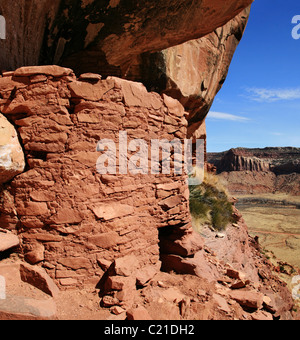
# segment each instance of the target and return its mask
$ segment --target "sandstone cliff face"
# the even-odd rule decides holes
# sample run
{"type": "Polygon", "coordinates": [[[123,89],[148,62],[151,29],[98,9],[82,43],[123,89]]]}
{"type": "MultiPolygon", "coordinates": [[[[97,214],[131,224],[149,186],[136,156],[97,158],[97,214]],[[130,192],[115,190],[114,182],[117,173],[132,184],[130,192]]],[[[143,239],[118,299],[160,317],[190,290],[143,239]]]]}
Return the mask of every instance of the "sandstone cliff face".
{"type": "Polygon", "coordinates": [[[252,171],[272,171],[278,175],[294,173],[300,173],[300,152],[299,148],[291,147],[269,147],[262,149],[251,149],[239,148],[220,153],[209,153],[209,161],[218,167],[218,172],[228,171],[249,170],[246,165],[244,166],[236,160],[241,159],[252,159],[254,167],[252,171]],[[259,163],[264,163],[264,165],[259,165],[259,163]],[[256,161],[256,166],[254,164],[256,161]]]}
{"type": "Polygon", "coordinates": [[[270,171],[270,161],[267,159],[261,159],[255,156],[246,150],[242,149],[231,149],[222,156],[217,154],[216,155],[212,154],[209,155],[209,161],[214,164],[217,168],[219,173],[226,171],[228,172],[233,171],[248,171],[257,172],[261,171],[263,172],[270,171]]]}
{"type": "Polygon", "coordinates": [[[191,136],[205,118],[217,93],[221,88],[226,78],[233,55],[243,35],[248,19],[250,11],[250,6],[235,17],[223,26],[218,28],[211,33],[202,38],[196,40],[192,40],[180,45],[175,46],[153,54],[144,54],[141,63],[140,78],[150,89],[165,93],[170,96],[179,100],[189,114],[188,118],[190,127],[188,132],[191,136]]]}
{"type": "Polygon", "coordinates": [[[113,0],[107,3],[96,1],[58,0],[52,1],[50,6],[44,1],[31,0],[27,1],[17,1],[12,5],[4,0],[0,0],[0,12],[7,20],[7,41],[0,41],[1,54],[0,69],[13,69],[22,66],[40,63],[54,64],[61,63],[70,66],[76,66],[75,71],[82,73],[88,71],[81,68],[87,60],[89,64],[89,71],[96,71],[91,69],[92,65],[98,66],[97,72],[104,75],[104,71],[110,71],[109,75],[114,75],[113,70],[118,68],[123,70],[127,68],[133,58],[146,52],[153,52],[177,45],[189,40],[199,38],[224,25],[246,7],[251,4],[253,0],[228,0],[224,1],[214,0],[196,1],[192,0],[184,1],[175,0],[163,1],[144,1],[142,6],[137,0],[132,2],[113,0]]]}
{"type": "Polygon", "coordinates": [[[58,10],[60,0],[56,0],[49,2],[46,0],[34,0],[9,2],[4,0],[0,0],[0,14],[5,18],[6,24],[6,40],[0,40],[0,48],[1,52],[0,57],[0,70],[15,70],[17,67],[27,65],[38,65],[45,34],[48,29],[48,25],[52,24],[58,10]]]}
{"type": "Polygon", "coordinates": [[[288,148],[242,149],[244,148],[233,149],[223,153],[212,153],[208,154],[208,161],[218,168],[217,170],[221,177],[225,179],[228,184],[229,190],[233,193],[272,193],[279,192],[288,193],[294,195],[298,195],[300,191],[300,153],[299,148],[288,148]]]}

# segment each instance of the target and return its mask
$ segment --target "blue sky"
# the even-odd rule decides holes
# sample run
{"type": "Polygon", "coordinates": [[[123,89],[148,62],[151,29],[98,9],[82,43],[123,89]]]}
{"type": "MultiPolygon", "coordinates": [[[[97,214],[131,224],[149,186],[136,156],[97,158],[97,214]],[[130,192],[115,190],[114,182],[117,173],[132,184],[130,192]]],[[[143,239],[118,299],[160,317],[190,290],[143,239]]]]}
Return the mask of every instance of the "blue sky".
{"type": "Polygon", "coordinates": [[[293,39],[292,30],[296,25],[292,23],[292,18],[296,15],[300,15],[300,0],[257,0],[253,3],[248,25],[243,38],[236,52],[226,81],[216,98],[207,119],[208,152],[224,151],[234,147],[244,147],[291,146],[300,147],[300,40],[293,39]]]}

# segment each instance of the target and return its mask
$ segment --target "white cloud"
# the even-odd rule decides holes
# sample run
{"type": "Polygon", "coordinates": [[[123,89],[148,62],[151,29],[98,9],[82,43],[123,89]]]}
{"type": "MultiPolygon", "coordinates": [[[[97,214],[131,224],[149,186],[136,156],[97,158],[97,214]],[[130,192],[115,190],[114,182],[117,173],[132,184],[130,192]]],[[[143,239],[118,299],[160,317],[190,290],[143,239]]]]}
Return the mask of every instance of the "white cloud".
{"type": "Polygon", "coordinates": [[[276,136],[281,137],[279,136],[284,136],[284,133],[278,132],[270,132],[270,135],[276,136]]]}
{"type": "Polygon", "coordinates": [[[212,119],[223,120],[239,122],[246,122],[251,120],[245,117],[235,115],[227,113],[220,112],[210,111],[207,117],[208,118],[212,119]]]}
{"type": "Polygon", "coordinates": [[[261,102],[273,102],[281,100],[293,100],[300,99],[300,88],[280,89],[255,88],[247,88],[246,91],[250,94],[249,98],[256,101],[261,102]]]}

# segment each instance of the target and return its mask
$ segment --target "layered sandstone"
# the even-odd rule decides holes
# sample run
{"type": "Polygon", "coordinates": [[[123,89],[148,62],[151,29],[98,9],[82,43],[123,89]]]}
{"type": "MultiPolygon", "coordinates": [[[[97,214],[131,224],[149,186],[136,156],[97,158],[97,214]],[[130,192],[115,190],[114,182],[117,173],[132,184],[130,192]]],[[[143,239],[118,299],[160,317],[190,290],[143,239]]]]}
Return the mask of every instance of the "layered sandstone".
{"type": "MultiPolygon", "coordinates": [[[[98,174],[96,166],[101,153],[97,150],[97,143],[101,140],[108,139],[116,143],[118,151],[124,146],[119,141],[119,131],[127,132],[129,148],[132,139],[143,139],[150,147],[152,139],[172,141],[175,137],[182,141],[186,135],[187,124],[181,104],[169,97],[147,92],[143,85],[111,77],[106,80],[96,79],[91,75],[83,81],[77,80],[70,69],[55,67],[25,67],[0,80],[2,99],[0,110],[16,124],[25,153],[28,168],[5,187],[1,194],[1,227],[11,230],[18,230],[25,258],[32,263],[41,263],[61,285],[79,284],[84,281],[99,280],[103,272],[97,261],[112,261],[116,258],[133,252],[139,259],[139,263],[146,271],[148,267],[160,269],[158,229],[168,226],[180,227],[183,233],[190,228],[190,218],[188,208],[188,188],[186,184],[187,175],[177,175],[172,172],[168,175],[136,174],[114,174],[98,174]]],[[[129,158],[136,153],[128,153],[129,158]]]]}
{"type": "Polygon", "coordinates": [[[222,154],[209,154],[209,162],[213,164],[217,167],[219,173],[226,171],[228,172],[233,171],[240,171],[265,172],[270,171],[270,159],[256,157],[255,155],[245,149],[232,149],[222,154]]]}
{"type": "Polygon", "coordinates": [[[300,191],[300,153],[299,148],[286,147],[286,148],[243,149],[245,148],[234,149],[221,153],[209,153],[207,158],[209,162],[216,166],[217,171],[224,180],[228,183],[228,187],[231,192],[235,194],[260,193],[274,193],[279,192],[288,193],[294,195],[298,195],[300,191]]]}
{"type": "Polygon", "coordinates": [[[242,148],[232,149],[228,151],[219,153],[209,153],[209,161],[218,167],[218,172],[247,170],[254,171],[271,171],[278,175],[296,173],[300,173],[300,149],[293,147],[269,147],[262,149],[250,149],[242,148]],[[247,164],[246,160],[250,160],[247,164]],[[251,164],[254,166],[249,166],[251,164]]]}
{"type": "Polygon", "coordinates": [[[14,69],[21,66],[30,65],[35,65],[39,63],[55,64],[59,63],[72,67],[79,73],[83,73],[87,71],[95,71],[104,75],[105,70],[107,75],[120,75],[125,73],[132,60],[143,53],[159,51],[206,35],[225,24],[253,2],[250,0],[231,0],[221,1],[217,0],[193,1],[172,0],[155,2],[148,0],[143,2],[142,7],[138,1],[129,2],[123,1],[111,1],[105,4],[98,1],[56,0],[51,2],[50,6],[44,1],[37,0],[23,1],[15,1],[13,4],[0,0],[0,13],[5,17],[7,24],[7,37],[5,41],[0,40],[0,47],[2,52],[0,58],[0,69],[14,69]]]}
{"type": "Polygon", "coordinates": [[[189,124],[189,128],[188,135],[196,138],[195,133],[205,118],[211,106],[216,95],[225,81],[232,58],[237,47],[243,35],[250,13],[250,6],[249,6],[227,23],[201,38],[194,40],[154,53],[145,54],[140,58],[139,67],[135,66],[128,70],[127,77],[131,77],[135,79],[141,79],[148,88],[159,92],[163,92],[170,96],[179,100],[189,114],[188,118],[189,124]]]}

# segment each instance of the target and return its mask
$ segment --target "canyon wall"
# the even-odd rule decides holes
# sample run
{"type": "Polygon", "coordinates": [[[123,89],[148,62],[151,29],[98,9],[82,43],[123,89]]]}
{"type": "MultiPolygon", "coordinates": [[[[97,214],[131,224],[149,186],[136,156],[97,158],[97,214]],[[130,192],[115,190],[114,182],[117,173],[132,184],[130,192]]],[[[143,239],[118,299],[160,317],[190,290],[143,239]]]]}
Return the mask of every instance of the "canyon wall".
{"type": "Polygon", "coordinates": [[[13,70],[21,66],[41,64],[61,64],[72,67],[79,74],[89,71],[95,71],[103,75],[123,75],[130,64],[136,57],[146,52],[156,52],[206,35],[225,24],[251,4],[253,0],[207,0],[197,1],[193,0],[183,1],[179,0],[157,1],[153,4],[150,0],[143,1],[143,5],[138,1],[112,0],[108,2],[91,0],[80,1],[76,0],[58,0],[52,1],[50,7],[47,1],[35,0],[19,0],[11,4],[4,0],[0,0],[0,14],[5,17],[7,24],[7,39],[0,42],[0,69],[13,70]]]}
{"type": "Polygon", "coordinates": [[[270,171],[270,163],[268,159],[263,159],[255,156],[251,153],[245,149],[232,149],[227,152],[221,153],[209,153],[209,160],[212,164],[216,166],[218,173],[224,172],[237,171],[251,171],[256,172],[260,171],[265,172],[270,171]]]}
{"type": "Polygon", "coordinates": [[[189,128],[188,135],[193,136],[197,138],[195,132],[204,120],[211,106],[216,95],[225,81],[232,58],[237,47],[243,35],[250,13],[250,7],[248,7],[223,26],[218,28],[211,33],[199,39],[189,41],[183,44],[172,47],[156,53],[147,54],[143,54],[139,64],[139,69],[133,67],[132,75],[129,68],[127,77],[133,77],[143,82],[149,89],[164,93],[180,101],[188,113],[189,128]]]}
{"type": "Polygon", "coordinates": [[[285,148],[246,149],[242,148],[232,149],[226,152],[218,153],[209,153],[207,158],[209,163],[213,164],[217,169],[219,176],[225,180],[230,191],[234,194],[261,193],[273,193],[280,192],[295,195],[299,195],[300,191],[300,152],[299,148],[287,147],[285,148]]]}

